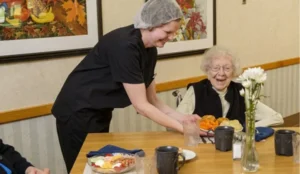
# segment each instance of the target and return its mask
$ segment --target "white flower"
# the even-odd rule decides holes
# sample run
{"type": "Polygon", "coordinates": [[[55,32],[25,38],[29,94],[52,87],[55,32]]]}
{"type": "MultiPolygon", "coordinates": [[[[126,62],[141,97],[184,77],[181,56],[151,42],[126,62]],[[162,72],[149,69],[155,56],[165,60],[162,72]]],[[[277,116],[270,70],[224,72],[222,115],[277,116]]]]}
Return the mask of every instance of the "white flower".
{"type": "Polygon", "coordinates": [[[258,83],[262,83],[266,81],[267,77],[266,73],[264,73],[256,79],[257,84],[258,83]]]}
{"type": "Polygon", "coordinates": [[[247,80],[255,80],[257,83],[257,80],[261,82],[262,82],[263,78],[265,81],[264,76],[266,76],[263,69],[259,67],[256,68],[249,68],[246,70],[245,70],[243,74],[239,76],[237,80],[241,82],[247,80]]]}
{"type": "Polygon", "coordinates": [[[242,88],[239,92],[241,96],[244,96],[245,94],[245,90],[243,89],[242,88]]]}
{"type": "Polygon", "coordinates": [[[243,87],[248,88],[251,86],[251,81],[249,80],[245,80],[247,81],[243,81],[242,84],[243,87]]]}
{"type": "Polygon", "coordinates": [[[257,101],[261,99],[260,98],[261,88],[263,87],[263,83],[266,81],[267,77],[267,76],[263,69],[259,67],[254,67],[256,68],[249,68],[242,73],[237,79],[237,81],[241,83],[244,88],[243,90],[240,90],[240,95],[243,96],[244,96],[246,108],[246,110],[249,110],[251,107],[252,109],[252,110],[256,108],[257,101]]]}

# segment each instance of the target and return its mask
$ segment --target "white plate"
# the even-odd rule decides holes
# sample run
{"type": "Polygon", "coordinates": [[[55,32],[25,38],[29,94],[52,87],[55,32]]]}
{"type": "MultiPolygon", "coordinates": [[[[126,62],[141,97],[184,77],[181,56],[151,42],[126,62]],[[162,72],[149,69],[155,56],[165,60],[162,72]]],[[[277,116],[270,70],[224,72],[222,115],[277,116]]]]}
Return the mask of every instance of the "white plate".
{"type": "MultiPolygon", "coordinates": [[[[185,161],[187,161],[192,159],[196,157],[196,153],[190,150],[184,149],[182,151],[183,156],[185,156],[185,161]]],[[[180,159],[179,157],[179,161],[182,161],[181,157],[180,159]]]]}
{"type": "MultiPolygon", "coordinates": [[[[243,130],[243,126],[240,130],[234,130],[234,132],[241,132],[243,130]]],[[[201,128],[199,129],[204,132],[208,132],[209,131],[201,128]]],[[[209,135],[214,135],[214,133],[215,132],[211,131],[210,130],[209,135]]]]}

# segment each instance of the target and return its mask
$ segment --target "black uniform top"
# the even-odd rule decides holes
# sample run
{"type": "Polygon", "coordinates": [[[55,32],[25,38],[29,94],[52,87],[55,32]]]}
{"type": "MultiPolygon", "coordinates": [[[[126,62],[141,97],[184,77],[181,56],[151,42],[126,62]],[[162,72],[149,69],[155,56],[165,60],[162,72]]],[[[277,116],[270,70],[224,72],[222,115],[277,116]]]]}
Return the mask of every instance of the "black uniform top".
{"type": "MultiPolygon", "coordinates": [[[[195,94],[195,107],[194,114],[198,114],[200,116],[209,115],[213,115],[217,118],[222,117],[222,106],[220,98],[217,92],[213,89],[212,85],[208,79],[207,79],[202,80],[202,81],[190,84],[187,86],[193,86],[195,94]]],[[[227,113],[226,117],[231,120],[236,119],[243,125],[245,121],[245,106],[244,97],[241,96],[239,92],[243,87],[240,83],[236,83],[232,81],[231,81],[227,89],[227,92],[224,99],[230,103],[230,107],[227,113]]]]}
{"type": "Polygon", "coordinates": [[[146,87],[150,85],[154,77],[154,71],[157,59],[157,51],[156,47],[149,48],[145,48],[140,30],[138,29],[134,29],[133,24],[129,26],[117,29],[103,36],[96,45],[71,73],[64,84],[56,100],[52,109],[52,112],[55,117],[63,121],[67,120],[71,115],[83,109],[99,110],[105,108],[122,108],[131,104],[131,103],[123,86],[122,83],[138,84],[145,83],[146,87]]]}
{"type": "Polygon", "coordinates": [[[32,166],[32,164],[31,164],[16,151],[15,150],[12,146],[4,144],[3,143],[1,139],[0,140],[0,173],[3,174],[8,173],[4,170],[7,169],[8,169],[14,174],[24,174],[26,170],[29,166],[32,166]]]}

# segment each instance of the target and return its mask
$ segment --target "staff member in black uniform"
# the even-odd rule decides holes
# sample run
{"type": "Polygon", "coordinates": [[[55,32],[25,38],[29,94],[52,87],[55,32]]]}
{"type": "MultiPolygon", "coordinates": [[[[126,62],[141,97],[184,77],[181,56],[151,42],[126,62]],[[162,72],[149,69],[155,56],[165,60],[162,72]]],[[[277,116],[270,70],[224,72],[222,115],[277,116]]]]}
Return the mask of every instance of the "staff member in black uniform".
{"type": "Polygon", "coordinates": [[[0,138],[0,174],[50,174],[49,169],[44,169],[43,171],[39,169],[36,168],[24,158],[21,156],[19,152],[18,152],[11,146],[3,143],[3,142],[0,138]]]}
{"type": "Polygon", "coordinates": [[[154,74],[157,58],[157,51],[156,47],[163,47],[166,42],[174,37],[175,33],[179,28],[179,23],[182,13],[180,8],[175,0],[149,0],[144,5],[138,14],[133,25],[128,26],[114,30],[100,38],[99,42],[71,73],[68,77],[57,98],[51,111],[56,118],[57,130],[62,153],[69,173],[84,141],[88,133],[103,132],[108,132],[113,108],[123,108],[133,104],[134,108],[141,114],[163,126],[171,128],[180,132],[184,131],[181,124],[183,120],[196,121],[199,117],[195,115],[185,116],[167,106],[157,98],[155,88],[154,74]]]}

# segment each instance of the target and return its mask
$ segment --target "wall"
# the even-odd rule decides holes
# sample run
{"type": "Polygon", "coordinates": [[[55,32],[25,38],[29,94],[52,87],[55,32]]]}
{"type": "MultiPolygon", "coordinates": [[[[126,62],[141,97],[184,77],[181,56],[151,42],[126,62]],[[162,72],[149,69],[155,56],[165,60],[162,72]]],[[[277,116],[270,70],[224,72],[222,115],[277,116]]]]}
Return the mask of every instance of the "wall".
{"type": "MultiPolygon", "coordinates": [[[[299,31],[299,0],[290,0],[286,1],[278,0],[265,0],[261,1],[247,0],[247,5],[242,5],[242,0],[219,0],[217,3],[217,43],[226,46],[235,51],[237,55],[241,58],[242,66],[249,66],[282,60],[300,56],[299,45],[300,34],[299,31]]],[[[6,64],[0,64],[1,83],[0,88],[0,112],[20,108],[49,103],[53,102],[66,77],[72,69],[76,66],[83,56],[59,58],[52,59],[6,64]]],[[[38,118],[6,124],[0,126],[0,137],[17,148],[30,160],[39,167],[44,167],[48,166],[52,169],[53,173],[63,173],[64,169],[55,131],[54,120],[52,116],[38,118]]],[[[272,96],[264,101],[284,115],[294,114],[299,111],[299,79],[299,65],[270,72],[270,77],[268,82],[275,90],[265,90],[272,96]]],[[[201,59],[201,55],[196,55],[159,61],[156,70],[158,74],[157,79],[157,83],[196,76],[204,74],[198,69],[201,59]]],[[[116,27],[129,24],[139,6],[142,4],[142,0],[103,0],[104,33],[105,33],[116,27]]],[[[124,119],[123,115],[132,114],[134,118],[141,118],[135,116],[133,110],[129,108],[124,110],[119,110],[114,113],[114,120],[111,127],[114,131],[159,130],[163,129],[155,124],[142,120],[137,120],[135,125],[133,121],[129,123],[133,125],[132,130],[121,127],[117,119],[124,119]]],[[[173,97],[170,97],[170,93],[161,93],[160,96],[168,103],[174,106],[173,97]]]]}
{"type": "MultiPolygon", "coordinates": [[[[299,0],[291,0],[287,1],[277,0],[266,0],[260,1],[248,0],[246,5],[242,5],[242,0],[228,0],[224,1],[217,1],[217,43],[226,46],[235,51],[240,58],[243,66],[249,66],[291,58],[299,56],[299,0]]],[[[12,110],[13,109],[45,104],[53,102],[66,77],[83,56],[59,58],[37,61],[24,62],[9,64],[0,64],[0,71],[1,77],[0,94],[1,101],[0,106],[0,111],[12,110]]],[[[157,83],[196,76],[203,74],[200,70],[199,66],[201,59],[201,55],[196,55],[159,61],[156,69],[157,75],[157,83]]],[[[136,12],[143,1],[141,0],[103,0],[103,16],[104,34],[117,27],[130,24],[136,12]]]]}

